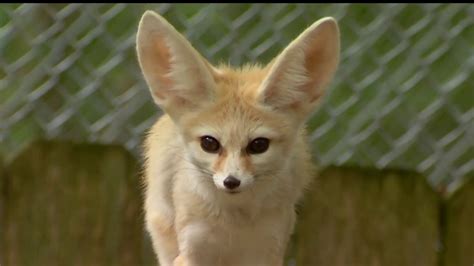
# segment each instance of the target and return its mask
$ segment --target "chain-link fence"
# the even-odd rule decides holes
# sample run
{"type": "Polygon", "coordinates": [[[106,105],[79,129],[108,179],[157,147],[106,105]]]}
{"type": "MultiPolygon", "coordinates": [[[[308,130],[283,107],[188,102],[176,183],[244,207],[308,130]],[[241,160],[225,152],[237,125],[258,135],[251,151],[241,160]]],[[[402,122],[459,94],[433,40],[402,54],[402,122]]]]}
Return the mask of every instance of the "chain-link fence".
{"type": "Polygon", "coordinates": [[[474,172],[474,80],[472,75],[474,66],[474,4],[341,4],[333,5],[311,4],[162,4],[145,5],[123,4],[1,4],[0,12],[0,151],[6,157],[12,156],[34,138],[60,138],[122,144],[138,155],[144,131],[155,121],[159,113],[152,101],[137,64],[134,46],[138,20],[147,8],[163,14],[178,30],[184,33],[197,49],[212,62],[224,60],[236,65],[250,61],[267,62],[310,24],[323,16],[334,16],[340,23],[342,42],[341,64],[328,96],[310,122],[315,157],[321,164],[352,165],[414,169],[426,174],[432,184],[440,189],[453,189],[474,172]]]}

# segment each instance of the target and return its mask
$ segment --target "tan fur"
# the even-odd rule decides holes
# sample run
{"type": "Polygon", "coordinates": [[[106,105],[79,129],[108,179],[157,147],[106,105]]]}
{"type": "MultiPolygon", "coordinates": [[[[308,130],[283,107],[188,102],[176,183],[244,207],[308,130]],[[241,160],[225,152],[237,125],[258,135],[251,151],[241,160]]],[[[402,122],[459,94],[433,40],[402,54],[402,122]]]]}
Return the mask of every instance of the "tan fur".
{"type": "Polygon", "coordinates": [[[216,160],[212,169],[215,172],[222,171],[223,165],[225,161],[227,156],[227,152],[225,150],[220,153],[219,152],[219,156],[216,160]]]}
{"type": "Polygon", "coordinates": [[[319,20],[307,29],[267,66],[249,65],[236,69],[226,66],[213,67],[165,20],[154,12],[147,11],[142,18],[137,35],[137,49],[139,62],[156,103],[166,112],[150,130],[145,143],[146,224],[161,266],[177,265],[196,266],[282,265],[286,247],[296,219],[294,207],[315,174],[309,150],[304,123],[322,96],[337,67],[339,48],[339,36],[336,22],[330,18],[319,20]],[[268,138],[271,142],[268,150],[261,154],[249,154],[246,149],[249,142],[260,137],[268,138]],[[200,146],[201,136],[212,136],[220,142],[221,150],[216,153],[206,153],[200,146]],[[229,174],[241,180],[240,186],[230,192],[222,183],[229,174]]]}

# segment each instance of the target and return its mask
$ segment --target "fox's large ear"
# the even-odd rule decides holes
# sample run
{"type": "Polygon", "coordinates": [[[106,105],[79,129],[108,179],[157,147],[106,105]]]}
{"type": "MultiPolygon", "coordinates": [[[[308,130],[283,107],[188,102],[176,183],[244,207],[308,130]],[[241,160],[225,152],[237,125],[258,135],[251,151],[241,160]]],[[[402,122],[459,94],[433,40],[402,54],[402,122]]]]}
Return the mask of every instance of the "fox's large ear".
{"type": "Polygon", "coordinates": [[[332,18],[328,17],[319,20],[309,27],[284,50],[271,64],[269,72],[259,88],[257,96],[257,100],[262,104],[278,110],[288,111],[293,110],[305,116],[314,108],[316,104],[323,94],[325,89],[331,80],[337,68],[339,57],[339,32],[337,22],[332,18]]]}
{"type": "Polygon", "coordinates": [[[169,114],[174,119],[178,118],[182,113],[191,111],[213,99],[215,84],[213,77],[213,68],[191,45],[175,28],[159,15],[152,11],[146,11],[140,20],[137,36],[137,50],[139,63],[154,100],[157,104],[169,114]]]}

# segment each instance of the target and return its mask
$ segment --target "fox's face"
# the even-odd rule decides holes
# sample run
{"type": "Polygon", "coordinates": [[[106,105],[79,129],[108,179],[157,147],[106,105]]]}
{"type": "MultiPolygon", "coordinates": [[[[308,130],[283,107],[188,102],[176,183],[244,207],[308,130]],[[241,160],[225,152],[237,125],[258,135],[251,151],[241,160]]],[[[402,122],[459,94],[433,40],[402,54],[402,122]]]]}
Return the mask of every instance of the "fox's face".
{"type": "Polygon", "coordinates": [[[263,68],[256,66],[234,70],[227,67],[214,67],[207,61],[163,18],[152,12],[146,12],[140,23],[137,39],[137,48],[140,64],[154,100],[173,120],[178,128],[187,150],[186,159],[193,163],[198,171],[212,179],[216,187],[230,193],[238,193],[254,187],[256,183],[266,182],[273,175],[283,171],[292,155],[292,148],[295,141],[300,138],[304,122],[321,98],[337,67],[339,51],[339,34],[336,22],[330,18],[321,19],[306,30],[294,41],[274,60],[263,68]]]}
{"type": "MultiPolygon", "coordinates": [[[[178,123],[185,141],[190,160],[200,169],[212,178],[216,187],[230,193],[235,193],[243,191],[252,186],[256,180],[264,182],[267,178],[280,171],[285,167],[286,157],[281,155],[289,154],[298,126],[288,122],[284,115],[276,115],[258,106],[252,99],[242,99],[230,92],[227,96],[182,118],[178,123]]],[[[242,89],[236,82],[232,91],[238,91],[242,89]]]]}

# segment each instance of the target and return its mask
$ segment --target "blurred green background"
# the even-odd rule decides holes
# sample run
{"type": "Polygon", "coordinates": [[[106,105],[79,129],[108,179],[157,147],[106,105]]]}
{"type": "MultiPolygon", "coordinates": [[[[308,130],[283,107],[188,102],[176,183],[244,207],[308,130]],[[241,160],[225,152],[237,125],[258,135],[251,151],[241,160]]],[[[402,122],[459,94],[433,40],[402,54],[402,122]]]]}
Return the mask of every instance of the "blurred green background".
{"type": "Polygon", "coordinates": [[[323,16],[333,16],[339,21],[342,43],[340,67],[324,101],[310,121],[315,159],[324,165],[349,165],[417,170],[426,176],[434,187],[441,191],[450,191],[461,185],[474,172],[474,80],[472,75],[474,66],[474,5],[470,4],[0,4],[0,154],[9,161],[34,139],[66,139],[82,141],[121,144],[138,156],[143,134],[161,113],[152,102],[137,63],[134,46],[138,21],[145,10],[150,9],[160,13],[188,38],[198,51],[214,63],[222,61],[235,65],[256,61],[268,62],[309,25],[323,16]]]}

